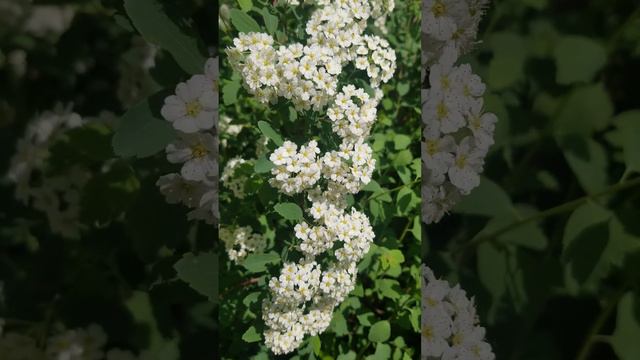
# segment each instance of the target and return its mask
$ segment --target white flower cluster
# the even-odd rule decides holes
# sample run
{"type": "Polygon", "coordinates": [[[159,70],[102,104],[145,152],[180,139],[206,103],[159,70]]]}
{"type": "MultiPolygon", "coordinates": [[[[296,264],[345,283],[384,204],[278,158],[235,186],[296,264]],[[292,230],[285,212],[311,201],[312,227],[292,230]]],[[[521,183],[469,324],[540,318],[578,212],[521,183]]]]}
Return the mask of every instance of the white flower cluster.
{"type": "Polygon", "coordinates": [[[494,114],[484,112],[483,96],[486,88],[480,77],[474,74],[469,64],[455,65],[460,55],[470,47],[474,40],[479,20],[487,1],[459,0],[453,1],[427,0],[424,7],[423,20],[423,33],[433,44],[426,53],[429,88],[422,91],[424,128],[422,148],[423,168],[423,220],[428,224],[438,222],[446,212],[452,208],[462,195],[466,195],[481,182],[479,175],[483,170],[484,161],[490,146],[494,143],[493,136],[497,119],[494,114]]]}
{"type": "Polygon", "coordinates": [[[296,44],[274,48],[274,40],[270,35],[261,33],[242,33],[234,41],[234,47],[225,50],[233,69],[242,75],[246,89],[264,103],[275,103],[280,96],[291,101],[298,110],[321,110],[333,100],[338,89],[338,78],[346,64],[353,63],[357,69],[366,71],[374,87],[389,80],[395,71],[396,56],[386,40],[375,36],[363,34],[369,18],[378,18],[393,10],[393,1],[348,0],[335,2],[315,1],[321,7],[314,11],[305,29],[309,37],[306,45],[296,44]]]}
{"type": "Polygon", "coordinates": [[[469,299],[463,289],[458,285],[451,287],[447,281],[436,279],[431,269],[423,265],[422,270],[422,317],[421,360],[494,360],[495,356],[489,343],[485,342],[485,329],[478,325],[479,321],[473,299],[469,299]]]}
{"type": "Polygon", "coordinates": [[[236,173],[236,170],[243,164],[247,163],[247,160],[243,159],[239,157],[236,157],[229,160],[225,166],[222,173],[220,180],[224,186],[230,190],[236,198],[240,199],[244,199],[246,195],[244,187],[248,177],[242,174],[236,173]]]}
{"type": "Polygon", "coordinates": [[[218,58],[211,58],[206,62],[204,73],[195,75],[185,82],[178,84],[174,95],[167,97],[161,111],[162,116],[173,125],[174,129],[178,132],[178,139],[166,147],[167,158],[169,162],[176,164],[182,164],[180,173],[173,173],[161,176],[157,181],[157,185],[166,198],[167,202],[173,204],[180,203],[192,209],[188,214],[189,220],[202,220],[210,224],[216,224],[219,217],[217,188],[218,166],[217,160],[218,150],[218,143],[216,132],[218,109],[218,58]]]}
{"type": "Polygon", "coordinates": [[[219,236],[225,245],[225,248],[229,258],[237,264],[241,264],[249,253],[262,253],[266,249],[267,243],[266,237],[262,234],[254,233],[250,226],[238,227],[230,227],[220,226],[219,231],[219,236]]]}
{"type": "Polygon", "coordinates": [[[80,206],[80,192],[91,176],[87,170],[79,166],[70,167],[64,173],[53,175],[46,174],[47,162],[50,155],[50,148],[69,130],[82,126],[86,122],[79,115],[59,104],[54,110],[45,112],[28,124],[23,138],[19,139],[16,152],[12,158],[9,170],[7,175],[8,179],[16,185],[15,195],[18,200],[46,214],[52,232],[68,238],[76,238],[80,236],[81,225],[79,220],[80,206]]]}
{"type": "MultiPolygon", "coordinates": [[[[232,68],[243,76],[245,89],[264,103],[275,103],[281,97],[290,101],[298,111],[327,111],[326,118],[339,141],[336,149],[323,152],[315,139],[301,145],[287,140],[268,157],[274,165],[270,184],[286,195],[304,193],[311,206],[306,212],[311,221],[303,221],[295,226],[295,237],[301,242],[296,246],[302,257],[296,262],[286,262],[279,275],[269,280],[270,297],[263,302],[263,319],[267,327],[264,335],[265,343],[275,355],[293,352],[307,335],[316,335],[325,331],[331,322],[333,311],[355,287],[358,263],[368,251],[375,235],[366,214],[348,208],[346,196],[360,191],[371,179],[375,164],[371,147],[365,142],[377,117],[377,106],[383,95],[378,86],[391,78],[396,68],[396,54],[385,39],[364,34],[369,20],[379,23],[394,6],[394,1],[345,0],[341,1],[305,1],[317,5],[306,25],[307,45],[293,44],[274,48],[271,36],[259,33],[240,34],[227,53],[232,68]],[[373,95],[351,84],[339,84],[339,78],[343,70],[362,71],[369,77],[373,95]]],[[[300,2],[288,1],[294,6],[300,2]]]]}
{"type": "MultiPolygon", "coordinates": [[[[104,348],[107,343],[107,335],[99,325],[92,324],[86,328],[73,329],[60,332],[49,337],[44,348],[39,347],[37,342],[34,338],[15,332],[9,332],[3,333],[0,325],[0,359],[7,360],[135,360],[139,358],[129,351],[114,349],[108,351],[104,348]]],[[[141,356],[139,360],[150,360],[149,356],[141,356]]],[[[4,323],[4,319],[0,319],[0,324],[4,323]]]]}

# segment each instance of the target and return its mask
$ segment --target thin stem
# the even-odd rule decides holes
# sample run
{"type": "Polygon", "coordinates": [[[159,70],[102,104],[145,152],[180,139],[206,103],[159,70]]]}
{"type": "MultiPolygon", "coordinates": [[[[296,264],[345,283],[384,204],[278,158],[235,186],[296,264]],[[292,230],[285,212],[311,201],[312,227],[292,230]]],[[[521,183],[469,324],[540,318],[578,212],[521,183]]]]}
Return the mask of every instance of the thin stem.
{"type": "Polygon", "coordinates": [[[577,208],[588,201],[597,199],[603,196],[608,195],[630,188],[640,185],[640,178],[636,178],[629,181],[619,183],[608,188],[598,193],[584,196],[580,198],[557,206],[535,214],[531,216],[509,224],[486,236],[482,236],[475,239],[462,245],[457,251],[461,251],[467,248],[478,245],[487,241],[492,241],[502,235],[529,223],[539,221],[549,217],[571,211],[577,208]]]}
{"type": "Polygon", "coordinates": [[[409,187],[421,182],[421,179],[417,179],[409,183],[405,184],[404,184],[395,188],[390,189],[385,191],[373,194],[367,198],[366,198],[365,202],[368,202],[386,194],[395,192],[407,187],[409,187]]]}
{"type": "Polygon", "coordinates": [[[606,322],[624,294],[625,294],[625,290],[623,289],[617,292],[607,303],[603,310],[596,319],[591,328],[585,340],[576,357],[576,360],[587,360],[591,350],[593,344],[598,337],[599,339],[599,333],[606,322]]]}

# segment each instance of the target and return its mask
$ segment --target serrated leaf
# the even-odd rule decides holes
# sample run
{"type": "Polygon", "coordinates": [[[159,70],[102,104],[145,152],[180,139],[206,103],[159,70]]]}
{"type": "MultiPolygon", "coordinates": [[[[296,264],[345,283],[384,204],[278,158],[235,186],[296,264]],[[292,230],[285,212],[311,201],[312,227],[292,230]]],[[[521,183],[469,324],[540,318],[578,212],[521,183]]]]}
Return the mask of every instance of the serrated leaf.
{"type": "Polygon", "coordinates": [[[376,323],[372,325],[370,329],[368,334],[368,338],[370,341],[378,343],[387,341],[390,337],[390,323],[385,320],[376,323]]]}
{"type": "Polygon", "coordinates": [[[297,204],[293,203],[280,203],[275,205],[274,210],[284,218],[288,220],[299,221],[303,219],[303,213],[301,208],[297,204]]]}
{"type": "Polygon", "coordinates": [[[218,255],[213,253],[206,253],[195,255],[191,253],[186,253],[178,262],[173,265],[179,278],[189,284],[189,286],[201,294],[207,297],[212,301],[217,301],[218,295],[218,255]]]}
{"type": "Polygon", "coordinates": [[[176,133],[169,123],[154,116],[150,106],[149,100],[147,99],[136,105],[124,114],[120,120],[119,124],[112,141],[113,150],[116,155],[122,157],[134,157],[143,158],[153,155],[162,150],[176,137],[176,133]]]}
{"type": "Polygon", "coordinates": [[[264,121],[258,121],[258,127],[262,133],[262,134],[268,138],[273,141],[276,146],[281,146],[284,142],[279,134],[274,130],[270,124],[264,121]]]}
{"type": "Polygon", "coordinates": [[[260,27],[258,23],[249,15],[241,10],[235,9],[231,9],[230,12],[231,21],[233,25],[238,32],[243,33],[260,32],[260,27]]]}
{"type": "Polygon", "coordinates": [[[156,0],[124,0],[124,6],[126,11],[136,28],[148,42],[157,45],[166,50],[171,54],[179,65],[187,72],[191,74],[198,74],[203,72],[206,58],[200,51],[198,34],[190,28],[188,24],[184,23],[179,26],[167,15],[168,11],[164,8],[160,2],[156,0]]]}
{"type": "Polygon", "coordinates": [[[567,265],[566,273],[568,285],[572,290],[583,289],[595,291],[600,283],[615,267],[622,266],[626,254],[633,250],[640,248],[640,239],[625,232],[624,227],[612,212],[595,203],[586,203],[574,211],[567,222],[563,238],[563,258],[567,265]]]}

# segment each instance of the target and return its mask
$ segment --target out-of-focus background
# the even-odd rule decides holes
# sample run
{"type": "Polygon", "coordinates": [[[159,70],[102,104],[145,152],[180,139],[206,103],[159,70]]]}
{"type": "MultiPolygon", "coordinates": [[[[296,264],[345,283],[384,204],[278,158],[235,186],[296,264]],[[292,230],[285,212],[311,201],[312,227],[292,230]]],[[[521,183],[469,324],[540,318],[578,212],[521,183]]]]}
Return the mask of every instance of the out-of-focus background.
{"type": "Polygon", "coordinates": [[[440,224],[427,226],[423,247],[425,261],[437,273],[454,282],[459,282],[476,300],[481,321],[498,359],[637,359],[640,353],[640,269],[640,122],[640,3],[632,0],[496,0],[491,2],[481,27],[477,50],[466,58],[487,84],[486,108],[498,115],[496,141],[487,160],[482,185],[467,197],[440,224]]]}
{"type": "MultiPolygon", "coordinates": [[[[217,41],[217,3],[207,1],[33,0],[0,0],[0,209],[0,359],[9,359],[51,359],[102,359],[109,353],[108,359],[212,359],[217,351],[215,306],[194,282],[210,290],[215,282],[215,269],[193,270],[193,253],[209,251],[218,236],[215,227],[187,222],[185,208],[167,204],[154,184],[160,174],[175,171],[161,154],[140,159],[118,157],[112,149],[112,138],[123,114],[145,98],[160,91],[172,92],[177,83],[189,77],[161,45],[173,32],[188,34],[198,44],[203,58],[212,53],[217,41]],[[153,45],[138,30],[139,20],[124,8],[128,5],[159,29],[153,45]]],[[[144,134],[137,139],[141,144],[149,140],[144,134]]]]}

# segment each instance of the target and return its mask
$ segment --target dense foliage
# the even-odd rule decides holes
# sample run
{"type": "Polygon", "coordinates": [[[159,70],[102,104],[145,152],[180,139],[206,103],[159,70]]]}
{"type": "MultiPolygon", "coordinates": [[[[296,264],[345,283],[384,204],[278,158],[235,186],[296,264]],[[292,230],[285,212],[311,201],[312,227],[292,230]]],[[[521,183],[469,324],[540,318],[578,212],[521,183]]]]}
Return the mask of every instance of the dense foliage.
{"type": "Polygon", "coordinates": [[[493,1],[480,29],[480,44],[467,58],[488,86],[484,105],[498,116],[495,143],[489,152],[481,185],[459,203],[440,223],[427,225],[423,251],[425,261],[436,274],[456,283],[475,296],[481,321],[498,359],[636,359],[640,351],[637,340],[640,336],[640,281],[637,264],[640,253],[639,204],[639,165],[640,104],[637,93],[640,59],[640,9],[635,1],[504,1],[493,1]]]}
{"type": "MultiPolygon", "coordinates": [[[[420,129],[419,79],[420,45],[419,41],[420,1],[398,1],[387,22],[388,33],[375,33],[387,39],[397,55],[397,70],[392,80],[380,87],[384,94],[370,141],[377,164],[371,182],[348,202],[369,216],[375,235],[374,244],[359,265],[356,288],[335,311],[329,330],[317,336],[307,337],[298,350],[286,358],[308,359],[415,359],[419,353],[419,251],[421,232],[419,213],[420,205],[419,187],[420,179],[419,137],[420,129]]],[[[294,139],[299,145],[315,137],[321,142],[332,137],[321,113],[310,111],[296,111],[290,103],[282,101],[270,106],[261,104],[241,86],[241,77],[231,69],[227,60],[221,56],[221,116],[220,125],[222,181],[220,187],[221,226],[233,228],[250,226],[251,232],[264,235],[266,239],[252,238],[251,245],[264,242],[263,253],[250,254],[237,264],[221,255],[220,284],[220,327],[234,330],[221,334],[221,353],[224,358],[271,358],[263,342],[262,301],[267,294],[269,279],[277,274],[284,259],[290,259],[295,250],[294,226],[302,215],[300,206],[291,203],[294,198],[277,192],[267,181],[270,177],[269,155],[286,139],[294,139]]],[[[301,40],[312,6],[294,7],[283,2],[239,1],[223,3],[221,10],[221,48],[231,47],[238,32],[263,32],[274,35],[281,45],[301,40]]],[[[346,73],[357,86],[365,86],[366,77],[351,71],[346,73]]]]}
{"type": "Polygon", "coordinates": [[[0,3],[0,33],[0,71],[1,143],[0,172],[9,175],[0,188],[0,309],[0,359],[39,358],[39,349],[46,349],[48,358],[102,358],[109,351],[109,359],[145,358],[150,359],[209,359],[217,352],[211,341],[216,336],[214,300],[217,257],[210,252],[218,236],[215,226],[188,221],[183,207],[167,204],[155,185],[160,175],[176,170],[176,165],[169,164],[161,151],[174,135],[159,115],[163,98],[192,73],[203,72],[204,61],[210,53],[204,44],[215,45],[217,5],[200,1],[181,1],[179,5],[168,1],[63,1],[37,2],[14,0],[0,3]],[[91,346],[84,339],[98,339],[91,346]],[[27,345],[38,348],[28,353],[27,345]],[[26,342],[17,335],[32,338],[26,342]]]}

